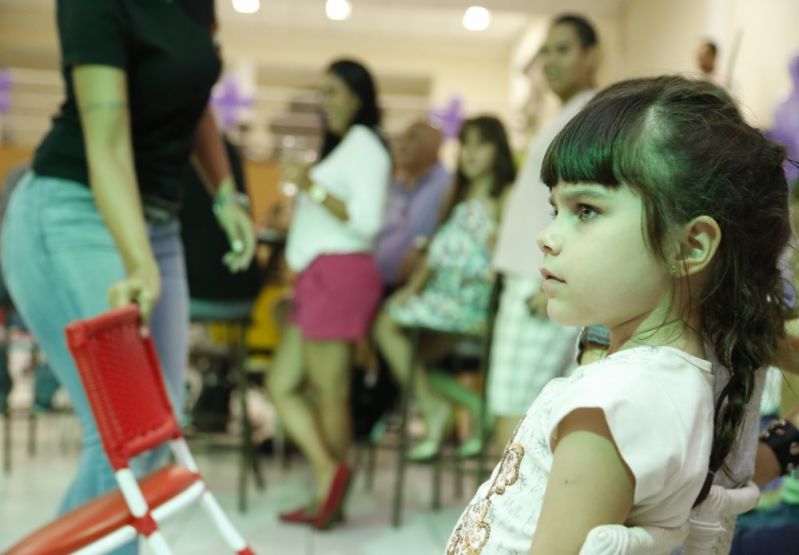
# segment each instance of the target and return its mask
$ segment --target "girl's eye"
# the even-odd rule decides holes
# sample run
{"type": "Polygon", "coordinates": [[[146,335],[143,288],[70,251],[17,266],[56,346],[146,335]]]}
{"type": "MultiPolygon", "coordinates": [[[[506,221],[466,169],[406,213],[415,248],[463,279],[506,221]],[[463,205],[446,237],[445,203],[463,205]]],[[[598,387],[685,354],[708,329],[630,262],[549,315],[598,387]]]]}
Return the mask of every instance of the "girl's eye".
{"type": "Polygon", "coordinates": [[[580,220],[590,220],[596,217],[599,213],[597,209],[589,205],[584,204],[580,204],[577,206],[576,213],[580,220]]]}
{"type": "Polygon", "coordinates": [[[557,217],[558,213],[557,208],[553,206],[550,206],[550,210],[549,212],[550,216],[553,220],[557,217]]]}

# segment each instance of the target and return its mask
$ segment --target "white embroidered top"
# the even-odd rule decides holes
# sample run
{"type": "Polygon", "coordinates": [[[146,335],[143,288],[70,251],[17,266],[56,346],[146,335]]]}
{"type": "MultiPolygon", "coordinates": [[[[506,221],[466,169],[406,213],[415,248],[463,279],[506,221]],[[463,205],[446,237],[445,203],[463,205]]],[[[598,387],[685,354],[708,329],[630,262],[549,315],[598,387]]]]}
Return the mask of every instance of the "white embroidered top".
{"type": "Polygon", "coordinates": [[[578,408],[602,408],[618,449],[636,479],[633,506],[626,525],[674,527],[684,524],[706,477],[713,432],[713,377],[710,363],[673,348],[644,346],[619,352],[595,363],[579,368],[569,377],[554,379],[546,386],[527,412],[488,481],[481,486],[459,519],[446,548],[446,555],[527,554],[536,528],[552,463],[550,441],[560,422],[578,408]]]}

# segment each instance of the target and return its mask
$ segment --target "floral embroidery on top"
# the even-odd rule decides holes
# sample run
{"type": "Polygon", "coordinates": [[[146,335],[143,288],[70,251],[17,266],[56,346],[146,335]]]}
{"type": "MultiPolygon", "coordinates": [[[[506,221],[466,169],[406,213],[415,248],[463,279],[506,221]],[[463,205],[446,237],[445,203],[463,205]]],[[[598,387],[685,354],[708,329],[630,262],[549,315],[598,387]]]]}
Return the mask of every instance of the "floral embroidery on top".
{"type": "Polygon", "coordinates": [[[503,495],[509,487],[516,483],[519,477],[521,463],[525,453],[524,445],[514,442],[516,431],[514,436],[508,444],[496,472],[493,482],[484,499],[478,501],[468,506],[452,535],[446,551],[446,555],[479,555],[489,539],[491,532],[491,527],[487,521],[492,504],[490,498],[494,495],[503,495]]]}
{"type": "Polygon", "coordinates": [[[494,482],[489,490],[487,497],[495,494],[500,495],[504,494],[507,488],[512,485],[518,480],[520,467],[525,451],[523,446],[518,443],[510,443],[506,449],[494,482]]]}
{"type": "Polygon", "coordinates": [[[491,506],[491,500],[487,498],[469,506],[453,534],[452,539],[447,548],[446,555],[479,555],[489,538],[491,530],[489,525],[485,521],[491,506]]]}

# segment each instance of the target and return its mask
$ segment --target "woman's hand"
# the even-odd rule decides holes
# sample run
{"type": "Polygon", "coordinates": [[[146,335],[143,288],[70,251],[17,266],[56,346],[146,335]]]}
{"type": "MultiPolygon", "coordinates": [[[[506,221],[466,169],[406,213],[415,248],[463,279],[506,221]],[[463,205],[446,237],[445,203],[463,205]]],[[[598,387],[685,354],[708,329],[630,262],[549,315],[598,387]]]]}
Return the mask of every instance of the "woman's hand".
{"type": "Polygon", "coordinates": [[[161,284],[159,269],[154,259],[129,271],[128,276],[112,285],[108,292],[108,300],[112,309],[123,307],[133,302],[137,304],[144,323],[148,322],[154,306],[160,296],[161,284]]]}
{"type": "Polygon", "coordinates": [[[214,199],[213,206],[218,223],[227,235],[231,249],[223,257],[224,264],[233,272],[242,271],[249,267],[255,251],[255,235],[249,211],[249,201],[241,202],[247,198],[237,193],[226,148],[215,122],[211,108],[206,108],[198,124],[194,145],[192,161],[205,187],[214,199]]]}
{"type": "Polygon", "coordinates": [[[312,165],[298,160],[288,160],[284,162],[283,175],[283,181],[295,184],[299,190],[307,192],[310,188],[312,184],[309,174],[311,166],[312,165]]]}
{"type": "Polygon", "coordinates": [[[223,262],[231,272],[237,272],[245,270],[250,266],[255,250],[255,233],[251,218],[247,210],[237,200],[238,194],[232,192],[232,183],[223,183],[214,201],[214,212],[220,226],[226,233],[231,248],[223,257],[223,262]]]}

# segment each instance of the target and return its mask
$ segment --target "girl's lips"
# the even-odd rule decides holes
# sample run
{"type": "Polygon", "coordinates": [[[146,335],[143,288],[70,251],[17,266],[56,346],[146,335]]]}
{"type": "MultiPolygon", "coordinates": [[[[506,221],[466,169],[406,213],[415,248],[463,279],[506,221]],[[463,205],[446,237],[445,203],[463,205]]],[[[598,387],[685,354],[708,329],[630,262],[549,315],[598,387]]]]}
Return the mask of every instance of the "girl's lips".
{"type": "Polygon", "coordinates": [[[563,283],[565,281],[554,274],[543,267],[542,266],[539,270],[541,274],[545,281],[550,280],[551,280],[563,283]]]}

